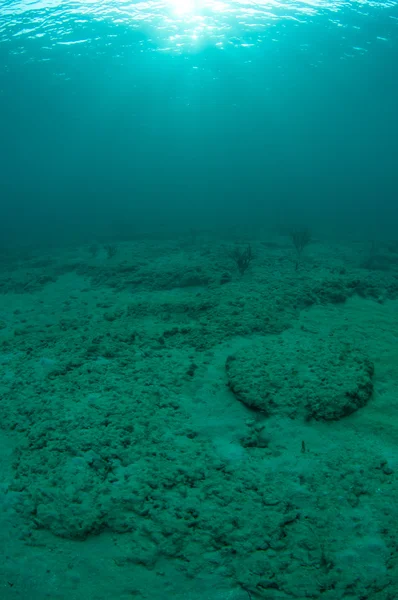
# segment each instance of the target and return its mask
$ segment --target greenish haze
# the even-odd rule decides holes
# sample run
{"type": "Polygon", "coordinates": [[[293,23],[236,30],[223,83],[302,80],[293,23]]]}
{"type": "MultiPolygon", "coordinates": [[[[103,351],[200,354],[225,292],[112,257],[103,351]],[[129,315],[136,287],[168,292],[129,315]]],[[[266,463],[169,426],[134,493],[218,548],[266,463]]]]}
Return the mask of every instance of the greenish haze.
{"type": "Polygon", "coordinates": [[[20,239],[111,233],[127,235],[146,229],[288,224],[299,220],[319,229],[370,236],[394,234],[397,219],[398,59],[398,11],[397,2],[304,2],[226,3],[173,0],[166,3],[19,1],[0,2],[0,196],[2,233],[20,239]]]}

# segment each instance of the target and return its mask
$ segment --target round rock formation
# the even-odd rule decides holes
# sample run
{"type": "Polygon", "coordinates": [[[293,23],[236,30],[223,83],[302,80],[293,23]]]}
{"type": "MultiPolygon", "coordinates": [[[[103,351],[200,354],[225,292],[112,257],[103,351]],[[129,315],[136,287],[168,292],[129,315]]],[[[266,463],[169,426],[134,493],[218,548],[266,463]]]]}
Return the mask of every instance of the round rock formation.
{"type": "Polygon", "coordinates": [[[299,418],[322,420],[337,420],[352,413],[365,405],[373,394],[373,364],[363,352],[346,341],[302,332],[299,337],[291,335],[272,337],[255,342],[251,345],[227,357],[226,366],[229,386],[236,398],[248,406],[267,415],[277,415],[299,418]]]}

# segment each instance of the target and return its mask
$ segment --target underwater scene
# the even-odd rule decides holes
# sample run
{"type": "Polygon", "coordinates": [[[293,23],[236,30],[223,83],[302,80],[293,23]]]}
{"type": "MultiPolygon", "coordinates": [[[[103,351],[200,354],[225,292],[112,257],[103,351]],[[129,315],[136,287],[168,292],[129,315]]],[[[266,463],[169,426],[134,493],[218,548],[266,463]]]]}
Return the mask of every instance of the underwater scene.
{"type": "Polygon", "coordinates": [[[0,600],[398,600],[398,0],[0,0],[0,600]]]}

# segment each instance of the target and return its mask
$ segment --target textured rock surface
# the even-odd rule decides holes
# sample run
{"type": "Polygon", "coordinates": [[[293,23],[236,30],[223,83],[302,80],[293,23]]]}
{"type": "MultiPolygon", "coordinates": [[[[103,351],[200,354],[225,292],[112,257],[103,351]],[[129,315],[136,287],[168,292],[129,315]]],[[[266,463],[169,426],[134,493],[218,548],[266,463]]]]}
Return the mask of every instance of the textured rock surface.
{"type": "Polygon", "coordinates": [[[229,356],[226,363],[229,387],[240,401],[266,415],[284,415],[294,418],[299,417],[329,420],[337,420],[363,407],[372,397],[374,366],[368,357],[349,343],[332,337],[328,338],[302,332],[299,337],[287,333],[281,336],[273,336],[263,340],[254,341],[252,345],[229,356]]]}
{"type": "Polygon", "coordinates": [[[230,263],[227,244],[182,252],[174,244],[126,243],[110,261],[103,252],[93,259],[81,250],[26,262],[24,269],[0,273],[0,307],[0,417],[3,430],[0,495],[0,553],[5,599],[100,600],[107,598],[151,600],[246,600],[250,597],[270,600],[363,598],[394,600],[398,588],[397,479],[398,460],[396,419],[398,326],[396,301],[381,301],[393,292],[395,279],[367,274],[343,262],[349,250],[317,245],[315,260],[308,254],[297,273],[282,242],[269,247],[253,242],[256,258],[242,279],[230,263]],[[203,276],[197,287],[178,287],[197,264],[203,276]],[[219,281],[228,268],[232,279],[220,285],[219,281]]]}

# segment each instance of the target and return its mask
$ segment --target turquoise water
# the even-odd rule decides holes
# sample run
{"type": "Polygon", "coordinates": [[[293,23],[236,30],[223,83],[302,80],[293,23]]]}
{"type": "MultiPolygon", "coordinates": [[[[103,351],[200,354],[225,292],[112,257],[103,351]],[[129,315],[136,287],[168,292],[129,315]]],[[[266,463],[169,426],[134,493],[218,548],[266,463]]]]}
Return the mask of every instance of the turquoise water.
{"type": "Polygon", "coordinates": [[[398,118],[398,2],[269,1],[264,3],[187,0],[163,2],[0,2],[0,600],[396,600],[398,596],[398,353],[398,118]]]}
{"type": "Polygon", "coordinates": [[[398,9],[396,1],[378,2],[306,1],[233,2],[189,0],[171,0],[167,2],[0,2],[0,103],[3,227],[21,237],[105,230],[120,231],[151,227],[254,223],[300,219],[337,230],[388,230],[395,217],[397,178],[397,121],[398,9]]]}

